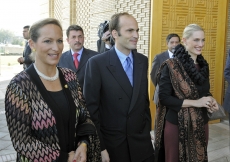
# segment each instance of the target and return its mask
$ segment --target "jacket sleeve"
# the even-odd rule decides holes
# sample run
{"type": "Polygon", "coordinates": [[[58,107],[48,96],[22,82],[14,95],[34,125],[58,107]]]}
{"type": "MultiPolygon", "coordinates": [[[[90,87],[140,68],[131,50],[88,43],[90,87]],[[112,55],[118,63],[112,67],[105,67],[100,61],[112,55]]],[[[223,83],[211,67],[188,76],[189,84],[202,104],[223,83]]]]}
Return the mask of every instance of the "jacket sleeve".
{"type": "Polygon", "coordinates": [[[101,151],[105,150],[106,149],[100,129],[100,122],[99,118],[100,114],[99,112],[100,100],[101,79],[99,69],[96,61],[92,58],[88,60],[86,67],[84,82],[83,94],[84,94],[86,101],[86,107],[87,107],[90,114],[91,118],[95,125],[97,129],[97,131],[100,141],[101,151]]]}
{"type": "Polygon", "coordinates": [[[56,147],[56,148],[48,144],[46,144],[38,140],[33,136],[32,127],[32,118],[31,101],[29,97],[21,88],[17,83],[11,81],[6,90],[5,103],[6,118],[11,140],[16,151],[23,156],[31,161],[54,161],[60,158],[68,159],[68,153],[60,153],[60,148],[56,147]]]}
{"type": "Polygon", "coordinates": [[[78,97],[79,103],[78,101],[79,107],[79,109],[77,110],[79,114],[77,128],[77,135],[79,136],[78,141],[78,142],[83,141],[87,141],[88,145],[90,142],[88,136],[90,135],[94,135],[96,134],[96,130],[95,127],[90,118],[90,115],[86,107],[86,105],[84,97],[82,93],[82,91],[81,87],[79,83],[79,81],[77,81],[78,93],[78,97]]]}
{"type": "MultiPolygon", "coordinates": [[[[148,92],[146,95],[146,102],[145,111],[147,122],[146,120],[147,126],[151,132],[152,126],[151,128],[152,121],[150,109],[149,97],[148,92]]],[[[148,60],[146,57],[146,62],[145,63],[146,67],[146,71],[148,71],[148,60]]],[[[147,93],[148,91],[148,86],[146,86],[146,91],[147,93]]],[[[147,82],[148,84],[148,78],[146,74],[147,79],[146,77],[147,82]]]]}
{"type": "Polygon", "coordinates": [[[230,50],[229,50],[227,59],[225,68],[224,72],[224,76],[228,83],[230,84],[230,50]]]}
{"type": "Polygon", "coordinates": [[[155,57],[152,63],[152,69],[150,75],[151,75],[151,79],[155,87],[156,87],[157,83],[157,73],[160,67],[158,56],[155,56],[155,57]]]}
{"type": "Polygon", "coordinates": [[[26,50],[27,53],[24,58],[24,63],[27,64],[31,64],[33,62],[31,58],[30,59],[31,51],[31,50],[29,46],[26,47],[27,49],[26,48],[27,52],[26,50]]]}
{"type": "Polygon", "coordinates": [[[166,64],[162,70],[161,75],[159,82],[159,99],[160,103],[168,108],[173,110],[179,112],[182,106],[183,102],[183,100],[179,99],[175,96],[173,95],[174,93],[173,87],[171,83],[171,80],[169,74],[169,70],[167,65],[166,64]]]}

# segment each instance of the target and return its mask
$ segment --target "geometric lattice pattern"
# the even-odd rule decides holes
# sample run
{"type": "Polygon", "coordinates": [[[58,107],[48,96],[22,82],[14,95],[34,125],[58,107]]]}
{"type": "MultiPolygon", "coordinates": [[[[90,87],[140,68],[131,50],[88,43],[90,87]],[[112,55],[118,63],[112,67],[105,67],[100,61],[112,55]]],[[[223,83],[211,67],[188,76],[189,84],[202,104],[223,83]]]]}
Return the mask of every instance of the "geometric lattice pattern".
{"type": "MultiPolygon", "coordinates": [[[[182,37],[183,30],[188,24],[195,23],[201,26],[205,31],[205,46],[202,53],[205,58],[209,64],[210,72],[210,86],[214,88],[214,74],[215,62],[216,52],[217,28],[218,6],[218,0],[210,0],[206,1],[200,0],[163,0],[163,10],[162,33],[162,51],[166,50],[167,45],[165,39],[169,33],[177,33],[182,37]]],[[[211,87],[211,93],[213,93],[213,89],[211,87]]]]}
{"type": "MultiPolygon", "coordinates": [[[[110,18],[114,13],[123,12],[127,12],[133,15],[137,20],[140,30],[140,36],[137,48],[138,52],[145,54],[147,57],[149,50],[149,40],[150,12],[150,0],[115,0],[117,1],[111,0],[70,0],[66,1],[60,0],[41,0],[40,4],[42,9],[42,13],[49,12],[49,16],[56,18],[62,23],[64,31],[73,23],[79,25],[83,28],[85,36],[85,41],[84,46],[93,50],[97,50],[97,43],[96,43],[98,39],[97,32],[99,24],[106,20],[110,20],[110,18]],[[41,6],[46,2],[46,8],[41,6]],[[47,2],[48,4],[48,10],[47,7],[47,2]]],[[[64,51],[70,48],[65,41],[64,51]]],[[[64,32],[64,39],[66,37],[64,32]]]]}
{"type": "Polygon", "coordinates": [[[139,39],[137,48],[138,52],[139,52],[147,56],[148,56],[149,51],[150,27],[150,12],[151,14],[150,8],[151,10],[150,0],[119,0],[117,1],[116,2],[116,11],[117,13],[122,12],[127,12],[134,16],[136,19],[138,23],[139,29],[139,39]]]}
{"type": "MultiPolygon", "coordinates": [[[[90,46],[90,42],[91,38],[90,35],[91,31],[90,33],[91,28],[90,19],[90,2],[92,1],[86,0],[76,0],[76,24],[82,27],[84,31],[85,40],[84,45],[87,48],[91,47],[90,46]]],[[[96,42],[95,43],[96,45],[96,42]]]]}
{"type": "Polygon", "coordinates": [[[97,50],[97,48],[96,43],[99,38],[97,34],[99,24],[105,21],[106,20],[110,20],[111,17],[115,12],[116,11],[115,8],[116,1],[106,0],[95,0],[90,3],[89,8],[90,13],[89,18],[90,22],[88,23],[90,24],[89,31],[89,38],[88,43],[89,47],[95,50],[97,50]]]}

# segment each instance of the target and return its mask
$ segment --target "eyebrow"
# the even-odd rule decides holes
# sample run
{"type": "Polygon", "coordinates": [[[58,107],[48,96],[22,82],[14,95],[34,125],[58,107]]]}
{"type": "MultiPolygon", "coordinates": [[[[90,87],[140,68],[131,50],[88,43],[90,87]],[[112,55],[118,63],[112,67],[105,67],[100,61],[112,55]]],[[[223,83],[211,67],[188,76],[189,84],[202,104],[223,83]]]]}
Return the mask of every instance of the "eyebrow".
{"type": "Polygon", "coordinates": [[[129,28],[125,31],[132,30],[139,31],[139,28],[135,30],[134,28],[129,28]]]}

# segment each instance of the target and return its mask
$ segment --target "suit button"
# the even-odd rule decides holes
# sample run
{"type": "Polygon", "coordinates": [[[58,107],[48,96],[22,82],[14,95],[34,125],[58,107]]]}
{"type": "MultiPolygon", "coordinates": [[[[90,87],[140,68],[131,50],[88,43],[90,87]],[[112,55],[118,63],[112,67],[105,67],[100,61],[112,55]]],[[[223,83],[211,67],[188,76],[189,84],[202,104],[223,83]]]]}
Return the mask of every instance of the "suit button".
{"type": "Polygon", "coordinates": [[[127,119],[130,119],[130,116],[127,116],[127,119]]]}
{"type": "Polygon", "coordinates": [[[141,131],[138,133],[142,133],[142,131],[141,131]]]}
{"type": "Polygon", "coordinates": [[[128,137],[131,135],[127,134],[127,138],[128,137]]]}
{"type": "Polygon", "coordinates": [[[121,96],[119,99],[120,100],[122,100],[121,96]]]}

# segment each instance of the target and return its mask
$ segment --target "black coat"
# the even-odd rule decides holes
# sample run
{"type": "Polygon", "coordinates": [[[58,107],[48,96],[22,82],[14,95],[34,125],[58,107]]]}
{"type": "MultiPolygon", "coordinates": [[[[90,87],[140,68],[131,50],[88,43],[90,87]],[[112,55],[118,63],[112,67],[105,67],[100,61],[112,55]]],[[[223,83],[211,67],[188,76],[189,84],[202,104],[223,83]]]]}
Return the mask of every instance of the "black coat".
{"type": "Polygon", "coordinates": [[[84,48],[82,54],[79,65],[78,69],[77,70],[74,64],[72,55],[71,50],[67,51],[64,53],[62,55],[59,61],[58,66],[68,68],[76,72],[77,74],[78,79],[81,86],[83,89],[84,80],[85,70],[86,64],[89,58],[98,54],[99,53],[92,50],[84,48]]]}
{"type": "Polygon", "coordinates": [[[148,61],[147,57],[134,51],[133,52],[133,81],[134,85],[132,87],[124,70],[113,46],[111,50],[91,58],[89,60],[86,67],[85,79],[83,92],[86,100],[86,105],[95,124],[100,138],[101,146],[101,150],[107,149],[110,157],[111,161],[127,161],[122,158],[123,154],[129,152],[132,162],[140,162],[154,154],[150,136],[151,124],[151,118],[149,106],[147,73],[148,67],[148,61]],[[128,146],[129,149],[125,149],[128,147],[123,147],[123,144],[128,146]]]}
{"type": "Polygon", "coordinates": [[[24,64],[24,69],[28,68],[33,62],[31,56],[30,58],[31,53],[31,49],[29,45],[28,46],[28,42],[27,41],[25,48],[23,52],[24,61],[23,66],[24,64]]]}

